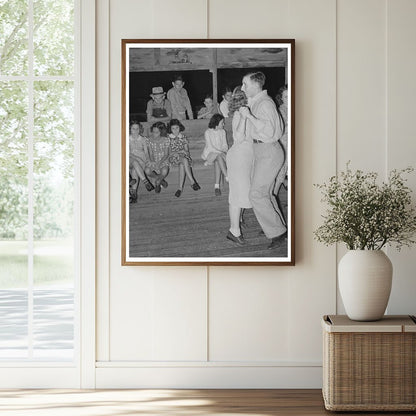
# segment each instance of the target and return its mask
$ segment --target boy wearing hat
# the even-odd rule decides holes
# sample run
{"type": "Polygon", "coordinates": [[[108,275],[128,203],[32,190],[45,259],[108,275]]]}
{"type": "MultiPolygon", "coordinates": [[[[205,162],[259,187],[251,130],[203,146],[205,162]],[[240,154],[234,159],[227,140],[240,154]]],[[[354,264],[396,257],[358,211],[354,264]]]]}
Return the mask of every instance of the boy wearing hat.
{"type": "Polygon", "coordinates": [[[149,95],[153,98],[147,102],[147,107],[146,111],[147,117],[147,121],[152,123],[160,121],[162,122],[166,122],[170,120],[172,116],[172,109],[171,104],[169,100],[165,98],[165,93],[162,86],[152,87],[152,94],[149,95]]]}

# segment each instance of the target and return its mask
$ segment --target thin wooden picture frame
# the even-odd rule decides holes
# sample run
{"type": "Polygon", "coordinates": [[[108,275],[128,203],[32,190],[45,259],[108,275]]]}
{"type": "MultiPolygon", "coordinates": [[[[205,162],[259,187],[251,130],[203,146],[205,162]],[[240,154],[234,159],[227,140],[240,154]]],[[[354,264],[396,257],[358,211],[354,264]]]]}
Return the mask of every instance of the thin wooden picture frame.
{"type": "Polygon", "coordinates": [[[122,196],[122,266],[147,265],[251,265],[287,266],[295,264],[295,39],[240,40],[228,39],[168,39],[121,39],[122,88],[121,101],[122,196]]]}

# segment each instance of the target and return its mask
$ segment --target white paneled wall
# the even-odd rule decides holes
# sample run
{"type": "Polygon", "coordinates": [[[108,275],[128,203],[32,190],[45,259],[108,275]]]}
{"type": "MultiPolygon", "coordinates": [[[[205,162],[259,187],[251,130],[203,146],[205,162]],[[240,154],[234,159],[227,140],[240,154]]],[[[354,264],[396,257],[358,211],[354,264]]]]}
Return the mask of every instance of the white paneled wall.
{"type": "Polygon", "coordinates": [[[237,0],[209,0],[209,37],[215,39],[227,38],[244,39],[260,39],[264,38],[281,39],[286,39],[291,37],[287,30],[289,24],[288,20],[289,6],[291,2],[287,0],[262,0],[253,4],[245,1],[237,0]]]}
{"type": "Polygon", "coordinates": [[[362,168],[384,172],[386,160],[386,81],[386,2],[378,0],[338,0],[337,21],[337,161],[339,170],[344,169],[347,162],[351,161],[351,168],[362,168]]]}
{"type": "Polygon", "coordinates": [[[283,361],[289,360],[289,322],[288,318],[289,304],[289,292],[288,277],[281,274],[274,269],[264,268],[258,269],[254,267],[244,268],[226,268],[216,267],[210,268],[209,291],[209,361],[216,361],[242,362],[283,361]]]}
{"type": "MultiPolygon", "coordinates": [[[[100,0],[97,4],[97,103],[98,256],[97,299],[97,387],[321,387],[321,343],[320,320],[322,314],[342,312],[342,305],[337,304],[336,276],[337,250],[314,242],[312,233],[321,220],[322,210],[319,193],[312,184],[324,181],[351,160],[353,167],[375,169],[383,176],[388,168],[416,165],[416,137],[414,101],[416,94],[416,58],[414,52],[416,2],[408,0],[259,0],[252,2],[237,0],[100,0]],[[295,38],[296,45],[296,267],[121,267],[121,38],[208,38],[295,38]]],[[[389,313],[416,313],[414,298],[416,288],[414,250],[398,254],[391,252],[396,272],[392,297],[389,313]]],[[[416,181],[413,177],[411,185],[416,190],[416,181]]]]}
{"type": "MultiPolygon", "coordinates": [[[[387,169],[402,168],[409,166],[416,167],[416,47],[411,45],[415,43],[416,35],[416,26],[414,22],[416,15],[416,2],[411,0],[388,1],[387,12],[387,66],[388,70],[387,91],[387,107],[388,111],[387,124],[387,169]]],[[[389,313],[406,313],[411,304],[414,314],[416,307],[416,258],[414,249],[403,249],[400,253],[390,248],[389,255],[394,265],[394,275],[392,291],[388,309],[389,313]]],[[[415,192],[416,188],[416,174],[414,173],[409,179],[409,185],[415,192]]]]}
{"type": "Polygon", "coordinates": [[[207,306],[206,273],[201,268],[191,267],[183,269],[178,268],[166,274],[149,270],[143,272],[125,279],[121,277],[118,285],[113,285],[114,291],[111,295],[113,308],[110,321],[111,333],[111,360],[173,361],[205,361],[207,356],[207,306]],[[113,301],[119,302],[113,306],[113,301]],[[118,301],[123,298],[123,302],[118,301]]]}

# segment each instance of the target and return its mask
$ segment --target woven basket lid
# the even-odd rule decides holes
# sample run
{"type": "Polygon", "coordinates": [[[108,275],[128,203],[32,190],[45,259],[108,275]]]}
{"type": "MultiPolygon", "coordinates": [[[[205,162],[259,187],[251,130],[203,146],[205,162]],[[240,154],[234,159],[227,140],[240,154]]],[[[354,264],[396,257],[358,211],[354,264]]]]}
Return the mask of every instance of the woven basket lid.
{"type": "Polygon", "coordinates": [[[346,315],[327,315],[323,317],[322,324],[323,329],[328,332],[390,332],[416,332],[416,318],[409,315],[385,315],[381,320],[369,322],[357,321],[350,320],[346,315]]]}

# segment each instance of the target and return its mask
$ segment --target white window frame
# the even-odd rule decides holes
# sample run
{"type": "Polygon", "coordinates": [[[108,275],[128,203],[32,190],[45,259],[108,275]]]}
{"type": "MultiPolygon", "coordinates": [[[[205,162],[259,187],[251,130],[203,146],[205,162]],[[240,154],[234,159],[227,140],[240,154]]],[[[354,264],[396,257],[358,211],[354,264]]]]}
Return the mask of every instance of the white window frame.
{"type": "MultiPolygon", "coordinates": [[[[33,77],[33,0],[29,0],[29,48],[28,52],[29,68],[29,76],[17,77],[0,77],[5,81],[25,80],[29,82],[29,131],[28,140],[29,190],[29,223],[33,223],[33,81],[46,80],[67,80],[74,81],[75,89],[75,181],[78,185],[75,189],[75,229],[75,256],[74,291],[75,317],[74,358],[73,362],[27,361],[0,361],[0,388],[95,388],[95,382],[95,238],[95,60],[95,0],[74,0],[75,12],[75,77],[55,76],[33,77]]],[[[33,229],[30,225],[28,238],[29,272],[28,294],[29,302],[29,334],[33,325],[32,309],[33,305],[33,229]]],[[[33,350],[33,346],[29,344],[29,354],[33,350]]]]}

